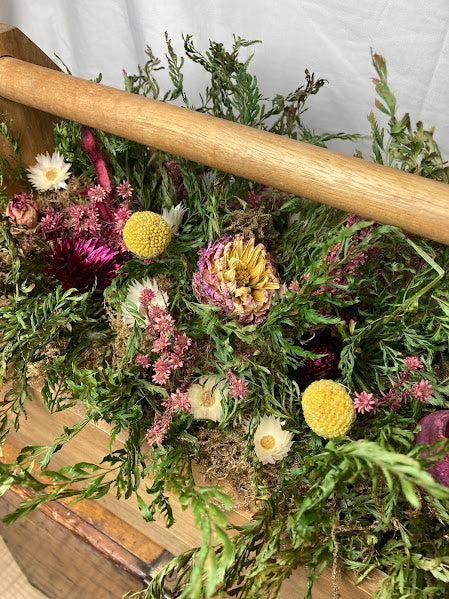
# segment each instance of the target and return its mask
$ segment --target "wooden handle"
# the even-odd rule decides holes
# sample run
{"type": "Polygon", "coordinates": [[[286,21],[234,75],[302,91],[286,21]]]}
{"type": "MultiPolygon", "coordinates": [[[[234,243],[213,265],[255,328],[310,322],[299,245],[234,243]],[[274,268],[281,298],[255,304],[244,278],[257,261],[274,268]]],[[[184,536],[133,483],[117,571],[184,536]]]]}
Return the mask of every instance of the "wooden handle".
{"type": "Polygon", "coordinates": [[[411,232],[449,245],[449,186],[444,184],[252,128],[77,78],[10,57],[1,57],[0,62],[0,94],[10,100],[100,129],[269,186],[342,209],[379,222],[398,226],[411,232]]]}

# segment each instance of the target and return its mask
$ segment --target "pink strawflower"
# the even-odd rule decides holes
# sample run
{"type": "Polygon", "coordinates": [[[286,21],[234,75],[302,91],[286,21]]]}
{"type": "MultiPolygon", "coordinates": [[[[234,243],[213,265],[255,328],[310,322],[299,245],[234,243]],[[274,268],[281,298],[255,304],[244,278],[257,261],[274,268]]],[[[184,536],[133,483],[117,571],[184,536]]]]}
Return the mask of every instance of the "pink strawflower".
{"type": "MultiPolygon", "coordinates": [[[[287,289],[295,291],[297,293],[298,293],[300,288],[299,286],[299,282],[295,280],[296,281],[292,281],[287,289]]],[[[306,273],[309,274],[310,277],[310,273],[306,273]]]]}
{"type": "Polygon", "coordinates": [[[229,369],[226,374],[227,374],[227,379],[230,384],[228,389],[234,399],[242,399],[250,392],[248,388],[248,383],[242,378],[238,379],[229,369]]]}
{"type": "Polygon", "coordinates": [[[355,392],[355,398],[353,402],[354,407],[356,411],[362,414],[370,412],[375,410],[377,402],[373,397],[373,393],[368,393],[365,391],[360,392],[362,393],[355,392]]]}
{"type": "Polygon", "coordinates": [[[420,382],[416,383],[412,389],[412,394],[416,397],[422,402],[429,400],[433,396],[434,392],[429,381],[426,379],[422,379],[420,382]]]}
{"type": "Polygon", "coordinates": [[[142,367],[146,369],[148,369],[150,366],[150,360],[148,355],[138,355],[136,358],[136,363],[142,367]]]}
{"type": "Polygon", "coordinates": [[[117,193],[122,199],[131,198],[134,190],[128,181],[122,181],[116,188],[117,193]]]}

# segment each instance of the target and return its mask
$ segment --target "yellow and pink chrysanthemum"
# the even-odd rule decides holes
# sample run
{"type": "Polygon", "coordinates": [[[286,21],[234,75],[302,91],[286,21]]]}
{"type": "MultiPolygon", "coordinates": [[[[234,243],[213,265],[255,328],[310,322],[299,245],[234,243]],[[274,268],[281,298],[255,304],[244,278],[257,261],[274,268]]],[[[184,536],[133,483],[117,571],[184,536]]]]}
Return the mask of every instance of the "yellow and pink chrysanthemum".
{"type": "Polygon", "coordinates": [[[209,242],[208,248],[200,250],[200,258],[198,263],[199,271],[193,275],[192,283],[194,292],[198,300],[202,303],[221,307],[224,313],[234,313],[241,324],[258,323],[262,321],[271,305],[272,296],[276,290],[280,289],[280,281],[275,267],[271,257],[262,243],[255,246],[255,238],[247,239],[240,234],[233,237],[227,236],[215,242],[209,242]]]}

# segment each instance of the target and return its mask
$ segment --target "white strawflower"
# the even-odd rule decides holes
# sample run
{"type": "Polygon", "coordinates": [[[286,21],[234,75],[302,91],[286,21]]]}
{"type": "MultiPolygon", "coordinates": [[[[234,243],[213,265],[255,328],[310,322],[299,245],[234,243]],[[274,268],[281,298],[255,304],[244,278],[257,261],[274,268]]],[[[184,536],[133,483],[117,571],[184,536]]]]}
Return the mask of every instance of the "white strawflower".
{"type": "Polygon", "coordinates": [[[176,235],[178,232],[182,223],[183,217],[186,212],[186,210],[181,202],[177,206],[173,207],[168,210],[164,208],[162,213],[162,217],[169,227],[173,235],[176,235]]]}
{"type": "Polygon", "coordinates": [[[191,413],[195,419],[208,419],[218,422],[221,420],[223,412],[222,405],[222,392],[225,386],[225,381],[218,382],[218,377],[214,375],[203,375],[196,384],[192,384],[188,390],[188,394],[191,406],[191,413]]]}
{"type": "MultiPolygon", "coordinates": [[[[165,310],[167,308],[169,299],[167,293],[159,289],[156,279],[147,278],[141,281],[135,281],[129,286],[126,300],[134,305],[137,311],[141,312],[144,316],[145,314],[141,306],[140,296],[143,289],[149,288],[156,294],[151,304],[156,305],[165,310]]],[[[125,302],[121,302],[121,310],[123,322],[127,325],[132,326],[136,320],[134,316],[130,312],[125,302]]]]}
{"type": "Polygon", "coordinates": [[[273,464],[277,461],[282,460],[288,453],[291,447],[293,434],[282,429],[281,420],[271,415],[264,415],[261,420],[258,427],[255,432],[254,437],[255,452],[259,460],[264,464],[273,464]]]}
{"type": "Polygon", "coordinates": [[[28,169],[29,172],[27,176],[32,185],[39,191],[56,190],[60,188],[66,189],[66,180],[70,175],[69,170],[72,163],[65,163],[63,158],[60,153],[56,151],[50,156],[48,152],[45,154],[38,154],[36,157],[36,164],[28,169]]]}

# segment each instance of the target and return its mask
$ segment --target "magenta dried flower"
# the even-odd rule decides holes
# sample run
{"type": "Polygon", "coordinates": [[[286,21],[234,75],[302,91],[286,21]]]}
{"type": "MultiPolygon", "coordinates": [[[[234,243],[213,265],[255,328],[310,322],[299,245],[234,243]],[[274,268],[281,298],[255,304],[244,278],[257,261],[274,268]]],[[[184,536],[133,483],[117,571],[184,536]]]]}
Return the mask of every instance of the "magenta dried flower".
{"type": "Polygon", "coordinates": [[[36,203],[29,195],[24,192],[14,195],[12,200],[8,203],[6,211],[6,216],[12,220],[15,224],[25,226],[29,228],[34,228],[37,226],[39,209],[36,203]]]}
{"type": "Polygon", "coordinates": [[[102,290],[108,287],[114,277],[118,275],[119,264],[116,260],[119,252],[111,249],[100,240],[92,238],[85,238],[75,235],[71,238],[63,234],[62,239],[54,241],[50,252],[46,259],[49,265],[46,271],[50,276],[60,281],[64,290],[75,288],[82,293],[92,289],[95,283],[97,288],[102,290]]]}
{"type": "Polygon", "coordinates": [[[280,281],[275,267],[270,255],[262,244],[255,245],[255,238],[246,239],[240,234],[234,237],[227,236],[215,242],[209,242],[208,248],[199,250],[200,259],[198,263],[199,271],[193,275],[192,288],[199,302],[220,307],[225,314],[236,314],[238,322],[242,324],[259,323],[263,321],[270,307],[274,291],[280,289],[280,281]]]}
{"type": "Polygon", "coordinates": [[[340,339],[332,336],[326,332],[318,335],[307,344],[306,349],[314,354],[322,356],[315,358],[308,358],[303,366],[300,370],[300,382],[302,386],[306,386],[316,380],[337,378],[340,374],[339,365],[342,348],[342,343],[340,339]]]}
{"type": "MultiPolygon", "coordinates": [[[[415,445],[425,444],[432,445],[442,439],[449,438],[449,410],[439,410],[426,415],[419,423],[421,426],[421,431],[415,436],[415,445]]],[[[449,488],[449,453],[445,453],[441,461],[430,467],[430,473],[436,481],[449,488]]],[[[429,452],[427,451],[422,454],[426,456],[429,452]]]]}

